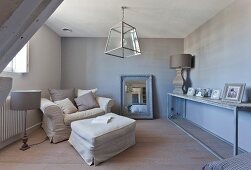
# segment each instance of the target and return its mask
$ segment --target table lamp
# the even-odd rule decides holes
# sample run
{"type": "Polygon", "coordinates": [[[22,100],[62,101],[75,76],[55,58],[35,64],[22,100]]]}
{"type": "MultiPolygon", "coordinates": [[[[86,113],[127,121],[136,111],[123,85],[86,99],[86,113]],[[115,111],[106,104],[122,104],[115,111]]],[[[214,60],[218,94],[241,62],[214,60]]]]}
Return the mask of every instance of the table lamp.
{"type": "Polygon", "coordinates": [[[174,80],[173,79],[173,84],[175,88],[174,87],[173,93],[185,94],[187,91],[188,87],[186,83],[186,79],[185,79],[183,74],[184,72],[184,70],[189,69],[192,67],[192,57],[194,57],[190,54],[175,54],[177,55],[172,55],[170,58],[170,68],[172,69],[176,69],[176,76],[174,80]]]}
{"type": "Polygon", "coordinates": [[[26,130],[26,126],[27,110],[32,110],[40,108],[41,96],[41,91],[39,90],[20,90],[16,91],[12,91],[11,93],[11,97],[10,108],[13,110],[21,110],[25,111],[25,115],[24,130],[24,135],[22,139],[23,144],[20,149],[20,150],[24,151],[30,148],[30,147],[27,143],[28,139],[26,130]]]}

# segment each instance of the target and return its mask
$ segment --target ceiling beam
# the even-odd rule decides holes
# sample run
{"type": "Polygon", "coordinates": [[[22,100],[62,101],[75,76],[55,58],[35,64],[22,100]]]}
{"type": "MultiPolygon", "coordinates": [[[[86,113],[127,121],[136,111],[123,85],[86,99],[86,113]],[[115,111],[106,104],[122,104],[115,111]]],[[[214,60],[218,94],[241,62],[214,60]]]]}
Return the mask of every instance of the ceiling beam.
{"type": "Polygon", "coordinates": [[[9,18],[4,24],[0,26],[0,73],[14,57],[17,53],[29,40],[35,33],[44,23],[57,8],[61,4],[63,0],[24,0],[20,5],[12,14],[9,18]]]}

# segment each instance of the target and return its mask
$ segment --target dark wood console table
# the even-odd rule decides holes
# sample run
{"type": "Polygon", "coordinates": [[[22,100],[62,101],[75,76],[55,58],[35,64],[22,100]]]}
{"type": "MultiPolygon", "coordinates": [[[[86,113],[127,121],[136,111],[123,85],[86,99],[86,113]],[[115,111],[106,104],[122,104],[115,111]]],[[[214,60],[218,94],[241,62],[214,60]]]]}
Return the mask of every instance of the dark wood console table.
{"type": "Polygon", "coordinates": [[[208,98],[197,97],[193,96],[189,96],[181,94],[168,93],[167,96],[168,96],[167,101],[168,99],[168,109],[167,107],[168,115],[166,116],[170,117],[172,108],[173,108],[172,103],[172,98],[174,97],[178,98],[183,99],[185,103],[184,108],[184,118],[186,118],[186,102],[187,100],[196,102],[213,106],[223,108],[230,110],[232,110],[234,114],[234,138],[233,155],[237,155],[238,153],[238,115],[239,111],[251,111],[251,103],[240,103],[226,102],[221,100],[217,100],[208,98]]]}

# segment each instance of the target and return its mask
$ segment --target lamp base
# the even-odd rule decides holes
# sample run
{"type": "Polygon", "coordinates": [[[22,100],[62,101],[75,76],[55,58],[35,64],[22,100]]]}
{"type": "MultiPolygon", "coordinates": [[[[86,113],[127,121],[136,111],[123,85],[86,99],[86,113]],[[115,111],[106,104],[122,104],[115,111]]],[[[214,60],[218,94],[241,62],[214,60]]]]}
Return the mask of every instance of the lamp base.
{"type": "Polygon", "coordinates": [[[183,72],[183,69],[181,68],[177,68],[176,71],[176,76],[174,80],[173,81],[174,88],[173,93],[179,94],[183,94],[184,93],[182,89],[183,83],[184,85],[184,80],[182,76],[183,72]]]}
{"type": "Polygon", "coordinates": [[[175,86],[175,90],[174,88],[173,93],[178,94],[184,94],[183,89],[182,91],[182,86],[175,86]]]}
{"type": "Polygon", "coordinates": [[[27,143],[28,139],[27,135],[24,135],[24,137],[22,139],[23,144],[20,149],[20,150],[24,151],[30,148],[30,147],[27,143]]]}

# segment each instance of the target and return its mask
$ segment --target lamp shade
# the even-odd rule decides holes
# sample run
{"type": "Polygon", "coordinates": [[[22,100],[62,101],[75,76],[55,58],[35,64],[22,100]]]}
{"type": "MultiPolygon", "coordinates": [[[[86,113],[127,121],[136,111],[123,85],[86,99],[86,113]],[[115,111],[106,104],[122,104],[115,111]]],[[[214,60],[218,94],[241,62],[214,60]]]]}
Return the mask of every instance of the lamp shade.
{"type": "Polygon", "coordinates": [[[39,90],[19,90],[17,91],[12,91],[11,94],[11,99],[10,106],[12,110],[31,110],[40,108],[41,96],[41,91],[39,90]]]}
{"type": "Polygon", "coordinates": [[[178,54],[176,55],[172,55],[170,58],[170,68],[174,69],[179,68],[191,68],[192,61],[192,57],[194,57],[190,54],[178,54]]]}
{"type": "Polygon", "coordinates": [[[7,97],[12,87],[12,78],[8,77],[0,77],[0,86],[1,84],[0,89],[0,106],[6,101],[6,97],[7,97]]]}

